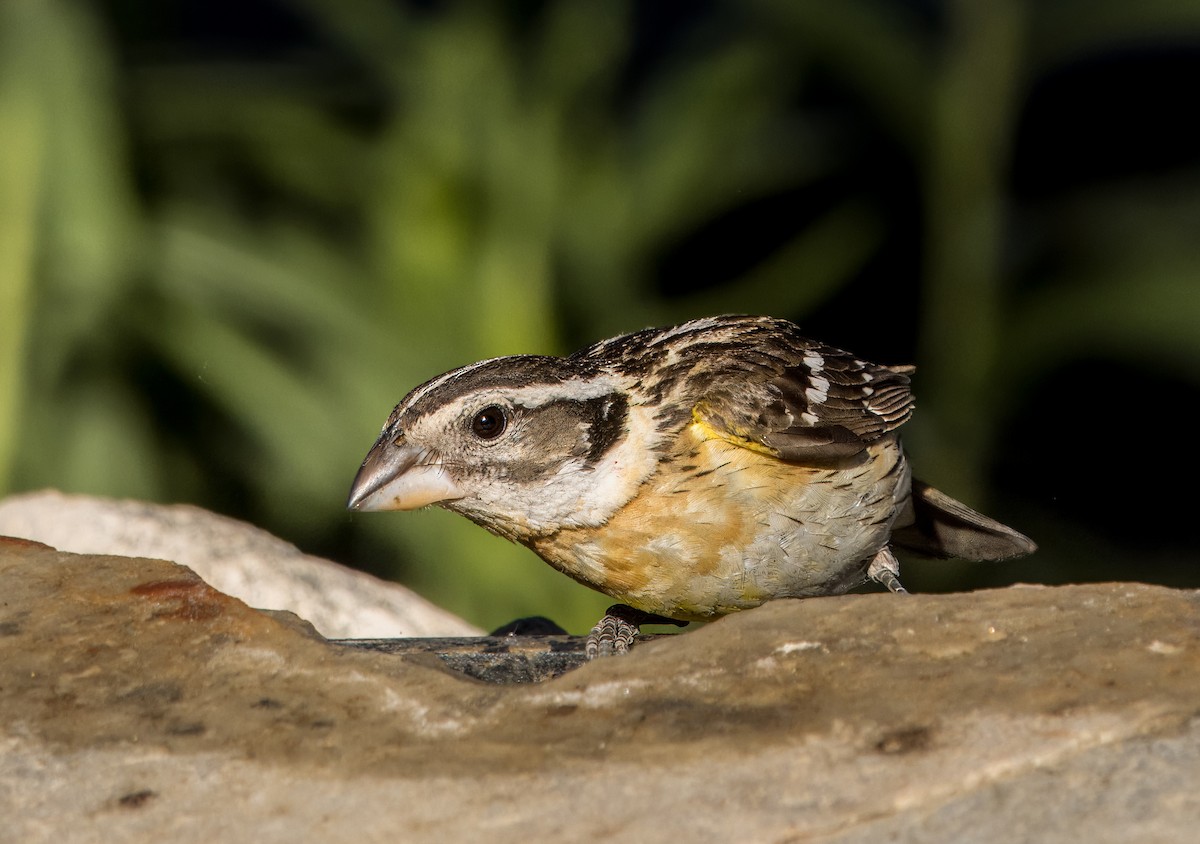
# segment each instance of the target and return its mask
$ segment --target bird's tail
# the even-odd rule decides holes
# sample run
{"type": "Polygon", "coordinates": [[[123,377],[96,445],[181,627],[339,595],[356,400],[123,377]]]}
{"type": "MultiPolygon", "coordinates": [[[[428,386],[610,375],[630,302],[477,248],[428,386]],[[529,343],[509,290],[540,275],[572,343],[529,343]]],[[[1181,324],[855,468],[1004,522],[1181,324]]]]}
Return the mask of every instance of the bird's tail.
{"type": "Polygon", "coordinates": [[[892,541],[895,545],[928,556],[976,561],[993,561],[1030,554],[1037,549],[1036,544],[1023,534],[980,513],[924,483],[914,479],[912,483],[911,520],[903,517],[897,523],[904,526],[892,530],[892,541]]]}

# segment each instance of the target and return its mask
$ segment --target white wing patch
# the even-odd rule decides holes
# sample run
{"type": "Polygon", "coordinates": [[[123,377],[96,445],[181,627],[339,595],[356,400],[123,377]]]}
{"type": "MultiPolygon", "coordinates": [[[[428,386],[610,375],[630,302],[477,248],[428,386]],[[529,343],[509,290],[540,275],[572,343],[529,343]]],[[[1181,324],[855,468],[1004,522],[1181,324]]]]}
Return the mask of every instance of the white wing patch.
{"type": "Polygon", "coordinates": [[[809,402],[816,404],[823,403],[828,399],[829,381],[826,379],[815,375],[810,378],[810,385],[805,391],[805,395],[809,402]]]}

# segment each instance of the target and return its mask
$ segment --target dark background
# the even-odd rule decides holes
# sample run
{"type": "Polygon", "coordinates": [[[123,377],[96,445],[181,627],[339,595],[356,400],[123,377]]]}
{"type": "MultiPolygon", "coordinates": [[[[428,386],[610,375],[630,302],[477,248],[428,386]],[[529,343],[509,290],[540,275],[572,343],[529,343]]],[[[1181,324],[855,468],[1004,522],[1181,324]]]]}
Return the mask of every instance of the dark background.
{"type": "Polygon", "coordinates": [[[540,612],[581,631],[607,602],[450,513],[348,515],[342,507],[351,477],[390,409],[411,386],[455,365],[510,352],[563,353],[615,333],[716,312],[764,312],[792,318],[814,336],[885,363],[916,362],[918,409],[905,437],[919,476],[1033,536],[1043,549],[1030,559],[992,566],[912,562],[904,580],[916,590],[1113,579],[1200,586],[1191,532],[1198,467],[1190,430],[1200,392],[1200,133],[1195,116],[1200,69],[1200,4],[1192,2],[902,2],[447,2],[8,0],[0,15],[0,492],[44,488],[202,505],[256,523],[308,550],[405,582],[484,627],[540,612]]]}

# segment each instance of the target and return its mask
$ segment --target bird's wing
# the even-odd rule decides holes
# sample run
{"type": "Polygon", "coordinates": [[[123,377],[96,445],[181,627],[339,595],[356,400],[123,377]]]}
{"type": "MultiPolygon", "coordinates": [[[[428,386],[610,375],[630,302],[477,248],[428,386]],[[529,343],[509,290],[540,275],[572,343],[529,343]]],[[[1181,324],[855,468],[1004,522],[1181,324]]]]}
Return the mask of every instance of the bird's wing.
{"type": "Polygon", "coordinates": [[[796,463],[819,465],[840,461],[864,450],[868,444],[905,423],[915,405],[908,382],[914,367],[880,365],[866,362],[844,351],[809,341],[810,345],[789,355],[776,366],[723,373],[695,403],[692,416],[713,436],[796,463]]]}

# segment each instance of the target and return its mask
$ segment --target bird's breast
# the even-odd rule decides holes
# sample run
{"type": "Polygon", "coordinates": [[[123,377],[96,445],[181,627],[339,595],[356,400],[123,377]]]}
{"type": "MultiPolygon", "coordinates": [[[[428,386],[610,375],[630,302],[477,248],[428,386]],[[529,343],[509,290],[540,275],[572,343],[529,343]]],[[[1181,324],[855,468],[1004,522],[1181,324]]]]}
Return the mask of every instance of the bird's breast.
{"type": "Polygon", "coordinates": [[[563,530],[531,541],[532,548],[553,566],[582,582],[638,608],[676,618],[701,620],[758,605],[773,598],[826,594],[857,586],[856,572],[886,542],[897,507],[908,494],[909,475],[897,440],[891,436],[871,445],[865,459],[840,467],[804,467],[709,436],[699,423],[686,427],[666,458],[632,498],[600,527],[563,530]]]}

